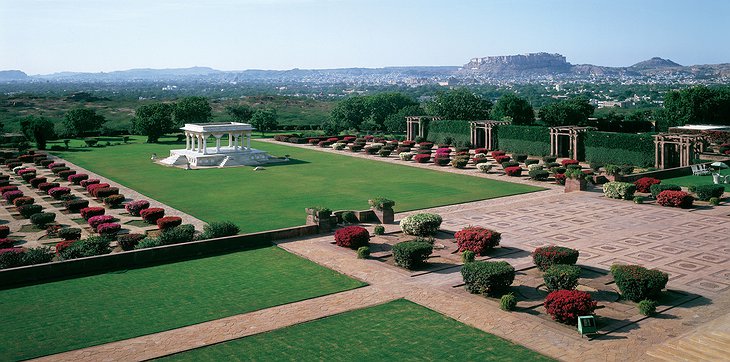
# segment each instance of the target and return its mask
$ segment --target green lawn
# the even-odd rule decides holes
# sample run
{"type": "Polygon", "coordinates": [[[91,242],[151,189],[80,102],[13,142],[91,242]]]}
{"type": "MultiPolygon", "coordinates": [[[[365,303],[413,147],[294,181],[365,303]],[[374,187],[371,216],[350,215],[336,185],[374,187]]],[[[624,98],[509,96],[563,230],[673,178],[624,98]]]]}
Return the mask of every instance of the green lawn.
{"type": "Polygon", "coordinates": [[[0,318],[0,361],[31,358],[144,335],[333,293],[363,286],[363,283],[272,246],[194,260],[73,279],[0,291],[0,307],[3,312],[0,318]]]}
{"type": "Polygon", "coordinates": [[[550,359],[526,348],[464,324],[407,300],[398,300],[381,305],[345,313],[277,330],[193,350],[170,356],[162,360],[183,361],[260,361],[264,360],[309,361],[367,361],[371,360],[400,361],[546,361],[550,359]]]}
{"type": "MultiPolygon", "coordinates": [[[[689,176],[675,177],[677,178],[662,179],[662,183],[678,185],[686,187],[693,186],[709,184],[713,184],[713,179],[712,175],[697,176],[695,175],[687,175],[689,176]]],[[[720,171],[720,175],[730,175],[730,169],[725,169],[720,171]]],[[[730,191],[730,185],[726,185],[726,189],[730,191]]]]}
{"type": "Polygon", "coordinates": [[[367,199],[376,196],[384,196],[397,201],[396,211],[404,211],[492,198],[542,190],[538,187],[397,165],[275,144],[253,141],[252,146],[279,156],[289,154],[293,160],[290,164],[270,165],[262,172],[253,172],[251,167],[195,170],[190,171],[153,164],[149,159],[152,153],[162,156],[168,155],[170,149],[185,148],[180,144],[173,144],[168,138],[164,144],[145,144],[137,137],[134,144],[97,148],[73,148],[67,152],[53,152],[63,158],[201,219],[205,221],[228,220],[238,224],[245,233],[301,225],[305,219],[304,207],[321,206],[337,209],[359,210],[368,208],[367,199]]]}

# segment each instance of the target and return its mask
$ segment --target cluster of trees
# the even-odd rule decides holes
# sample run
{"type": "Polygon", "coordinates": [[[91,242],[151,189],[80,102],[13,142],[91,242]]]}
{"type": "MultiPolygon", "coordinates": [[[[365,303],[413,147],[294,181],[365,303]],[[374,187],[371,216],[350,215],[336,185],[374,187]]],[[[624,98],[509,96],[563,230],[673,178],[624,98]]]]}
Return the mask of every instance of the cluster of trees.
{"type": "Polygon", "coordinates": [[[588,99],[582,95],[576,98],[566,99],[553,103],[547,105],[541,108],[539,112],[539,117],[542,123],[547,126],[552,127],[571,125],[586,125],[589,117],[593,116],[594,106],[590,104],[588,99]]]}
{"type": "Polygon", "coordinates": [[[701,124],[730,125],[730,87],[723,87],[711,88],[704,86],[696,87],[670,92],[665,95],[664,102],[664,108],[660,109],[655,112],[655,117],[657,121],[657,128],[663,131],[672,126],[679,126],[687,124],[701,124]]]}
{"type": "Polygon", "coordinates": [[[276,109],[267,107],[255,109],[247,105],[232,105],[226,107],[226,112],[237,122],[248,123],[261,132],[262,136],[268,131],[275,130],[278,126],[278,115],[276,109]]]}

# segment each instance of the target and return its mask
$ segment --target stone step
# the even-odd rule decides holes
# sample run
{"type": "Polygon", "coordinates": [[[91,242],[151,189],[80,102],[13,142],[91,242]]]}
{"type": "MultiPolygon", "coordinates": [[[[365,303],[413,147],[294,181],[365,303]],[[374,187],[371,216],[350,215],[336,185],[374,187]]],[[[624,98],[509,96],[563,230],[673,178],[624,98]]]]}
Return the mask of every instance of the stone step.
{"type": "Polygon", "coordinates": [[[662,358],[666,360],[673,361],[711,361],[700,354],[698,355],[696,352],[683,349],[679,349],[672,345],[663,345],[661,348],[650,351],[647,351],[647,354],[658,358],[662,358]]]}
{"type": "Polygon", "coordinates": [[[661,348],[655,349],[647,351],[646,354],[658,360],[664,361],[671,362],[681,361],[683,359],[678,359],[677,356],[665,350],[665,346],[661,348]]]}
{"type": "Polygon", "coordinates": [[[712,348],[718,348],[723,351],[730,351],[730,337],[722,337],[716,336],[710,333],[701,333],[690,336],[688,339],[700,345],[704,346],[706,345],[712,348]]]}
{"type": "Polygon", "coordinates": [[[707,344],[701,344],[687,340],[683,339],[676,342],[676,348],[688,351],[691,351],[709,360],[715,361],[725,359],[728,355],[725,349],[717,349],[717,348],[707,344]]]}

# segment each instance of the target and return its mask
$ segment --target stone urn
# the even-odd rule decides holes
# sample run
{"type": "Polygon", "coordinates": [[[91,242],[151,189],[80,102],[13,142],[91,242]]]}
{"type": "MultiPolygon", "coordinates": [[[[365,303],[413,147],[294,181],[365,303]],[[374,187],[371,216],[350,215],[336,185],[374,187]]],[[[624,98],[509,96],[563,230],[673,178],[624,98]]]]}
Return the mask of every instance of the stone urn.
{"type": "Polygon", "coordinates": [[[586,191],[587,189],[587,180],[583,178],[577,179],[566,178],[565,183],[565,192],[586,191]]]}

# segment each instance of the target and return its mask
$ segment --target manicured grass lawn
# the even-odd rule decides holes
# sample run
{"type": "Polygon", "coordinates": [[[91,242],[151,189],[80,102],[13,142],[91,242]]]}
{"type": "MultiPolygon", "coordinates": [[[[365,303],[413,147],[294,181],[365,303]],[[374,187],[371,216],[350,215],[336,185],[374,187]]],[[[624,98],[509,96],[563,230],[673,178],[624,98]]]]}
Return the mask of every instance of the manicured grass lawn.
{"type": "Polygon", "coordinates": [[[537,187],[384,163],[275,144],[253,141],[252,146],[279,156],[290,154],[293,161],[287,164],[269,165],[264,171],[253,172],[251,167],[195,170],[190,171],[153,164],[150,160],[152,152],[164,158],[171,149],[184,148],[184,144],[172,144],[168,137],[165,144],[144,144],[142,138],[132,138],[137,143],[101,148],[73,148],[67,152],[54,152],[59,156],[160,201],[206,221],[229,220],[239,225],[245,233],[301,225],[305,219],[304,207],[323,206],[336,210],[341,209],[360,210],[368,208],[367,199],[377,196],[385,196],[396,201],[396,211],[404,211],[492,198],[542,190],[537,187]]]}
{"type": "MultiPolygon", "coordinates": [[[[689,176],[675,177],[677,178],[662,179],[662,183],[668,184],[672,184],[686,187],[693,186],[709,184],[713,184],[713,179],[712,175],[697,176],[693,175],[687,175],[689,176]]],[[[730,175],[730,169],[725,169],[720,171],[720,175],[730,175]]],[[[730,191],[730,185],[726,185],[726,190],[730,191]]]]}
{"type": "Polygon", "coordinates": [[[193,350],[170,356],[161,360],[182,361],[259,361],[263,360],[290,361],[365,361],[372,360],[395,361],[487,361],[491,360],[508,361],[547,361],[551,359],[528,349],[464,324],[407,300],[397,300],[382,305],[349,312],[277,330],[193,350]]]}
{"type": "Polygon", "coordinates": [[[272,246],[194,260],[42,284],[0,291],[0,306],[3,312],[0,318],[0,360],[18,360],[71,350],[162,331],[360,287],[363,283],[272,246]]]}

